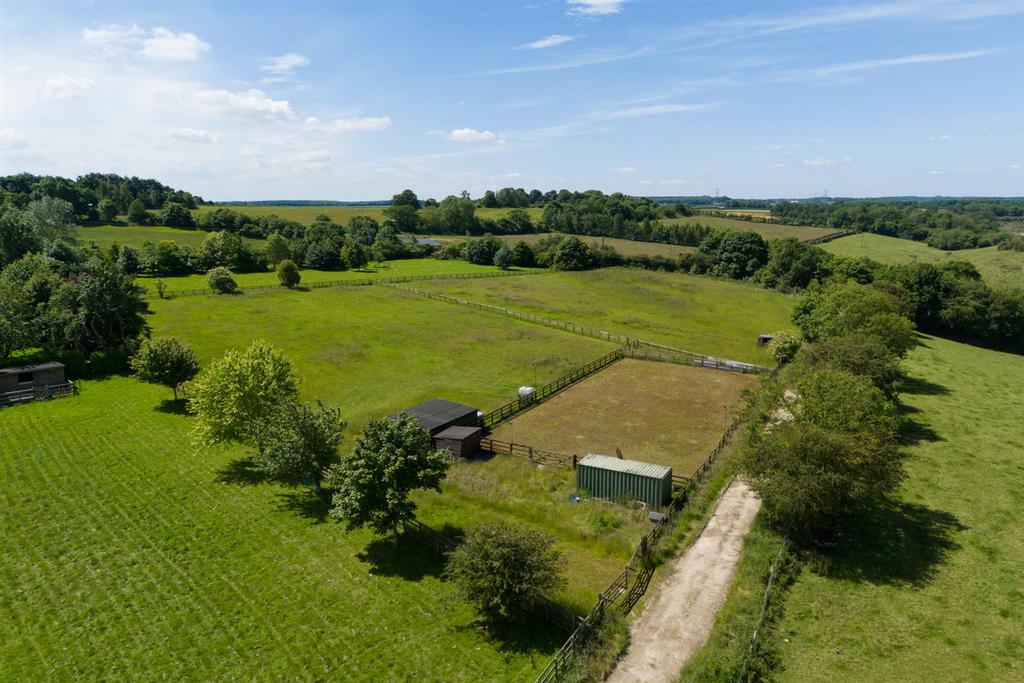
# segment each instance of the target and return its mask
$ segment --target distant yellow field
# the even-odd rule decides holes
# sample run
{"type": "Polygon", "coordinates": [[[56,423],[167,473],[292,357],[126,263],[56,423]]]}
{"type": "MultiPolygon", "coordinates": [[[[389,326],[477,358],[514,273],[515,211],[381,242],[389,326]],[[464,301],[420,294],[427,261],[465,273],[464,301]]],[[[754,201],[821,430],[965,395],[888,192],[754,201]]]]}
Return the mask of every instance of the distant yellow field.
{"type": "MultiPolygon", "coordinates": [[[[333,222],[344,225],[354,216],[368,216],[380,222],[385,221],[384,206],[287,206],[265,205],[204,205],[194,212],[198,216],[222,207],[255,217],[274,215],[308,225],[320,214],[327,215],[333,222]]],[[[497,219],[506,215],[513,209],[498,208],[492,209],[480,208],[476,210],[476,217],[497,219]]],[[[539,221],[543,211],[540,207],[525,209],[533,221],[539,221]]]]}

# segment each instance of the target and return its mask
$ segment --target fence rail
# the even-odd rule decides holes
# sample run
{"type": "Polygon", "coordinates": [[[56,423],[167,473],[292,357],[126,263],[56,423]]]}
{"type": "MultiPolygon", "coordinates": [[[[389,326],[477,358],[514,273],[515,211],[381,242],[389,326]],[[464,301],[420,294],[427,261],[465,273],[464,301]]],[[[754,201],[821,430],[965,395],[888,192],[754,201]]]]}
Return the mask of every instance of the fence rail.
{"type": "Polygon", "coordinates": [[[70,380],[61,384],[49,385],[39,385],[24,389],[12,391],[0,394],[0,407],[13,405],[26,402],[47,400],[64,397],[71,396],[76,392],[75,383],[70,380]]]}
{"type": "Polygon", "coordinates": [[[545,465],[552,465],[575,470],[578,459],[576,455],[561,454],[534,448],[530,446],[483,437],[480,442],[480,450],[494,454],[524,457],[534,464],[545,465]]]}
{"type": "MultiPolygon", "coordinates": [[[[531,271],[490,271],[486,272],[412,275],[374,278],[376,277],[338,279],[308,282],[301,285],[309,289],[342,286],[348,286],[359,287],[380,284],[449,279],[468,279],[523,276],[534,273],[531,271]]],[[[210,288],[194,288],[192,289],[165,290],[163,298],[198,295],[209,295],[218,293],[210,288]]],[[[238,291],[242,292],[268,290],[277,290],[283,287],[279,284],[238,286],[238,291]]],[[[146,292],[143,297],[148,299],[161,298],[158,292],[146,292]]]]}
{"type": "Polygon", "coordinates": [[[711,468],[741,422],[738,416],[730,424],[723,433],[719,441],[685,485],[676,491],[664,515],[640,540],[633,554],[618,577],[599,595],[597,603],[538,677],[535,683],[550,683],[560,680],[572,668],[574,659],[589,643],[592,636],[609,610],[617,609],[623,614],[628,614],[646,591],[653,571],[652,554],[658,541],[668,528],[675,516],[685,508],[698,486],[702,484],[711,468]]]}
{"type": "Polygon", "coordinates": [[[600,358],[572,371],[550,383],[538,388],[532,394],[518,398],[484,415],[482,423],[485,428],[490,428],[514,416],[527,409],[536,405],[569,386],[591,375],[623,357],[623,349],[620,348],[600,358]]]}

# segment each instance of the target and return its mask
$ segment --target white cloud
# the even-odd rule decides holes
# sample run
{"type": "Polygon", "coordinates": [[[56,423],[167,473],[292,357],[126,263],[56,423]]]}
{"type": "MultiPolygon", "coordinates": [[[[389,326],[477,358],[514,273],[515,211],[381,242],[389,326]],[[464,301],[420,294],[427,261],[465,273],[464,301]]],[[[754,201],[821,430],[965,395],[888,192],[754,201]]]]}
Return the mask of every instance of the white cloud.
{"type": "Polygon", "coordinates": [[[622,167],[617,167],[610,169],[614,172],[622,174],[627,174],[634,173],[637,169],[631,166],[620,166],[622,167]]]}
{"type": "Polygon", "coordinates": [[[0,149],[9,150],[19,150],[28,148],[29,144],[25,135],[16,129],[10,128],[4,128],[0,130],[0,149]]]}
{"type": "Polygon", "coordinates": [[[261,67],[261,70],[276,74],[293,72],[296,68],[310,64],[309,58],[303,55],[296,53],[286,53],[286,54],[273,58],[265,65],[261,67]]]}
{"type": "Polygon", "coordinates": [[[771,164],[772,169],[773,168],[782,168],[786,167],[786,163],[783,163],[779,162],[781,163],[775,163],[771,164]]]}
{"type": "Polygon", "coordinates": [[[174,61],[195,61],[203,53],[211,49],[211,45],[190,32],[175,32],[164,27],[154,27],[146,38],[146,31],[137,25],[108,24],[95,29],[82,28],[82,40],[85,45],[97,48],[110,55],[133,53],[155,60],[174,61]]]}
{"type": "Polygon", "coordinates": [[[226,90],[200,90],[192,93],[191,98],[194,103],[209,114],[234,118],[265,120],[290,120],[295,118],[295,114],[287,100],[274,100],[261,91],[256,89],[240,92],[233,92],[226,90]]]}
{"type": "Polygon", "coordinates": [[[96,47],[109,54],[117,54],[126,52],[139,45],[145,32],[142,28],[134,24],[130,26],[115,24],[108,24],[95,29],[83,28],[82,33],[83,44],[96,47]]]}
{"type": "Polygon", "coordinates": [[[916,64],[945,62],[979,58],[993,54],[994,50],[986,49],[948,53],[926,53],[914,54],[893,58],[864,60],[827,66],[806,70],[797,70],[791,73],[796,76],[806,75],[821,78],[825,78],[866,71],[916,64]]]}
{"type": "Polygon", "coordinates": [[[541,38],[537,40],[520,45],[517,49],[530,49],[532,50],[548,48],[564,44],[574,40],[579,36],[560,34],[553,34],[541,38]]]}
{"type": "Polygon", "coordinates": [[[683,179],[664,179],[660,180],[644,180],[640,181],[640,184],[645,185],[659,185],[663,186],[670,185],[682,185],[687,184],[687,181],[683,179]]]}
{"type": "Polygon", "coordinates": [[[211,46],[193,33],[185,32],[176,33],[163,27],[158,27],[152,30],[151,37],[142,41],[142,49],[141,54],[149,59],[173,61],[196,61],[202,53],[208,51],[211,46]]]}
{"type": "Polygon", "coordinates": [[[828,159],[819,157],[808,159],[804,159],[803,164],[807,166],[818,167],[826,167],[837,166],[841,164],[848,164],[852,162],[852,158],[848,157],[845,157],[841,159],[828,159]]]}
{"type": "Polygon", "coordinates": [[[327,167],[331,159],[329,153],[325,150],[311,150],[309,151],[301,152],[286,158],[277,160],[276,165],[282,166],[290,169],[296,172],[321,170],[327,167]]]}
{"type": "Polygon", "coordinates": [[[392,124],[392,120],[388,115],[378,117],[359,117],[337,118],[332,121],[322,122],[316,117],[309,117],[304,121],[307,127],[314,130],[336,133],[358,131],[374,131],[388,129],[392,124]]]}
{"type": "Polygon", "coordinates": [[[569,13],[575,15],[581,15],[596,16],[616,14],[620,11],[627,0],[567,0],[568,5],[570,6],[569,13]]]}
{"type": "Polygon", "coordinates": [[[459,128],[443,134],[450,140],[456,142],[488,142],[495,141],[499,138],[497,134],[488,130],[478,130],[467,128],[459,128]]]}
{"type": "Polygon", "coordinates": [[[70,76],[65,73],[47,80],[45,84],[46,97],[50,99],[76,99],[85,95],[90,90],[98,86],[93,80],[86,78],[78,78],[70,76]]]}
{"type": "Polygon", "coordinates": [[[169,131],[169,135],[173,138],[180,141],[194,143],[219,143],[222,137],[217,133],[211,133],[205,130],[198,130],[190,128],[174,128],[169,131]]]}
{"type": "Polygon", "coordinates": [[[954,139],[952,135],[948,133],[941,134],[930,136],[929,140],[936,141],[951,141],[954,139]]]}
{"type": "Polygon", "coordinates": [[[708,110],[727,103],[723,101],[692,104],[663,104],[629,108],[620,110],[597,112],[592,113],[590,118],[598,120],[610,120],[642,117],[673,113],[708,110]]]}

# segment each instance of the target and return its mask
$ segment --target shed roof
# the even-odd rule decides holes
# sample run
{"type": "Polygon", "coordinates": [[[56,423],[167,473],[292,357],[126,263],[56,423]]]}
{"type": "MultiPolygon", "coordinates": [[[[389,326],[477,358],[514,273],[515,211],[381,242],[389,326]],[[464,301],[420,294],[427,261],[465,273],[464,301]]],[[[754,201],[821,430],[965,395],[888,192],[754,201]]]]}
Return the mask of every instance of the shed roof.
{"type": "Polygon", "coordinates": [[[477,412],[476,408],[444,399],[436,398],[409,408],[401,412],[409,413],[416,417],[427,430],[431,430],[459,419],[471,414],[475,416],[477,412]]]}
{"type": "Polygon", "coordinates": [[[65,364],[58,362],[47,362],[22,366],[9,367],[0,369],[0,376],[4,376],[23,373],[65,368],[65,364]]]}
{"type": "Polygon", "coordinates": [[[671,474],[671,468],[666,466],[598,454],[589,454],[579,461],[579,466],[589,466],[602,469],[633,474],[660,479],[671,474]]]}
{"type": "Polygon", "coordinates": [[[482,432],[482,428],[478,427],[462,426],[452,426],[438,433],[434,438],[443,439],[451,439],[460,440],[474,436],[482,432]]]}

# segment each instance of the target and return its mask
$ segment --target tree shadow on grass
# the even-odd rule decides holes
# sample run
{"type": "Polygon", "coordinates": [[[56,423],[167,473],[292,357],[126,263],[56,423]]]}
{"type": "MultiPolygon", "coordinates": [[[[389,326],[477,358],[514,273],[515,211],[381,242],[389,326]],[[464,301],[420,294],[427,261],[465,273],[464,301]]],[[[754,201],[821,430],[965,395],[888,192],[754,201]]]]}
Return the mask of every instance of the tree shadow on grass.
{"type": "Polygon", "coordinates": [[[897,439],[899,445],[910,446],[925,442],[945,441],[943,437],[930,426],[910,416],[914,413],[921,412],[917,409],[901,406],[900,411],[903,415],[897,439]]]}
{"type": "Polygon", "coordinates": [[[323,488],[319,493],[311,488],[304,487],[284,493],[278,494],[279,509],[296,513],[305,518],[312,520],[314,524],[321,524],[327,520],[331,502],[331,491],[323,488]]]}
{"type": "Polygon", "coordinates": [[[216,482],[240,485],[256,485],[272,480],[269,476],[259,469],[252,458],[242,458],[230,462],[216,473],[216,482]]]}
{"type": "Polygon", "coordinates": [[[817,571],[827,576],[846,580],[883,585],[905,585],[920,589],[930,583],[949,554],[960,547],[954,535],[967,529],[953,514],[918,504],[895,501],[885,501],[849,514],[842,521],[832,549],[816,557],[817,571]]]}
{"type": "Polygon", "coordinates": [[[480,633],[497,645],[499,651],[520,654],[529,654],[543,660],[547,659],[562,646],[569,634],[536,615],[532,615],[528,618],[506,623],[495,623],[480,617],[473,620],[470,624],[458,626],[457,630],[465,632],[470,631],[480,633]]]}
{"type": "Polygon", "coordinates": [[[373,540],[357,555],[357,559],[370,565],[370,575],[397,577],[411,581],[418,581],[426,577],[440,577],[443,572],[445,564],[445,558],[420,541],[404,534],[399,536],[397,546],[390,536],[373,540]]]}
{"type": "Polygon", "coordinates": [[[159,412],[171,414],[185,415],[189,414],[188,409],[187,401],[184,397],[177,399],[163,399],[155,409],[159,412]]]}
{"type": "Polygon", "coordinates": [[[907,394],[924,395],[950,395],[949,389],[943,385],[918,377],[905,376],[900,384],[900,391],[907,394]]]}

